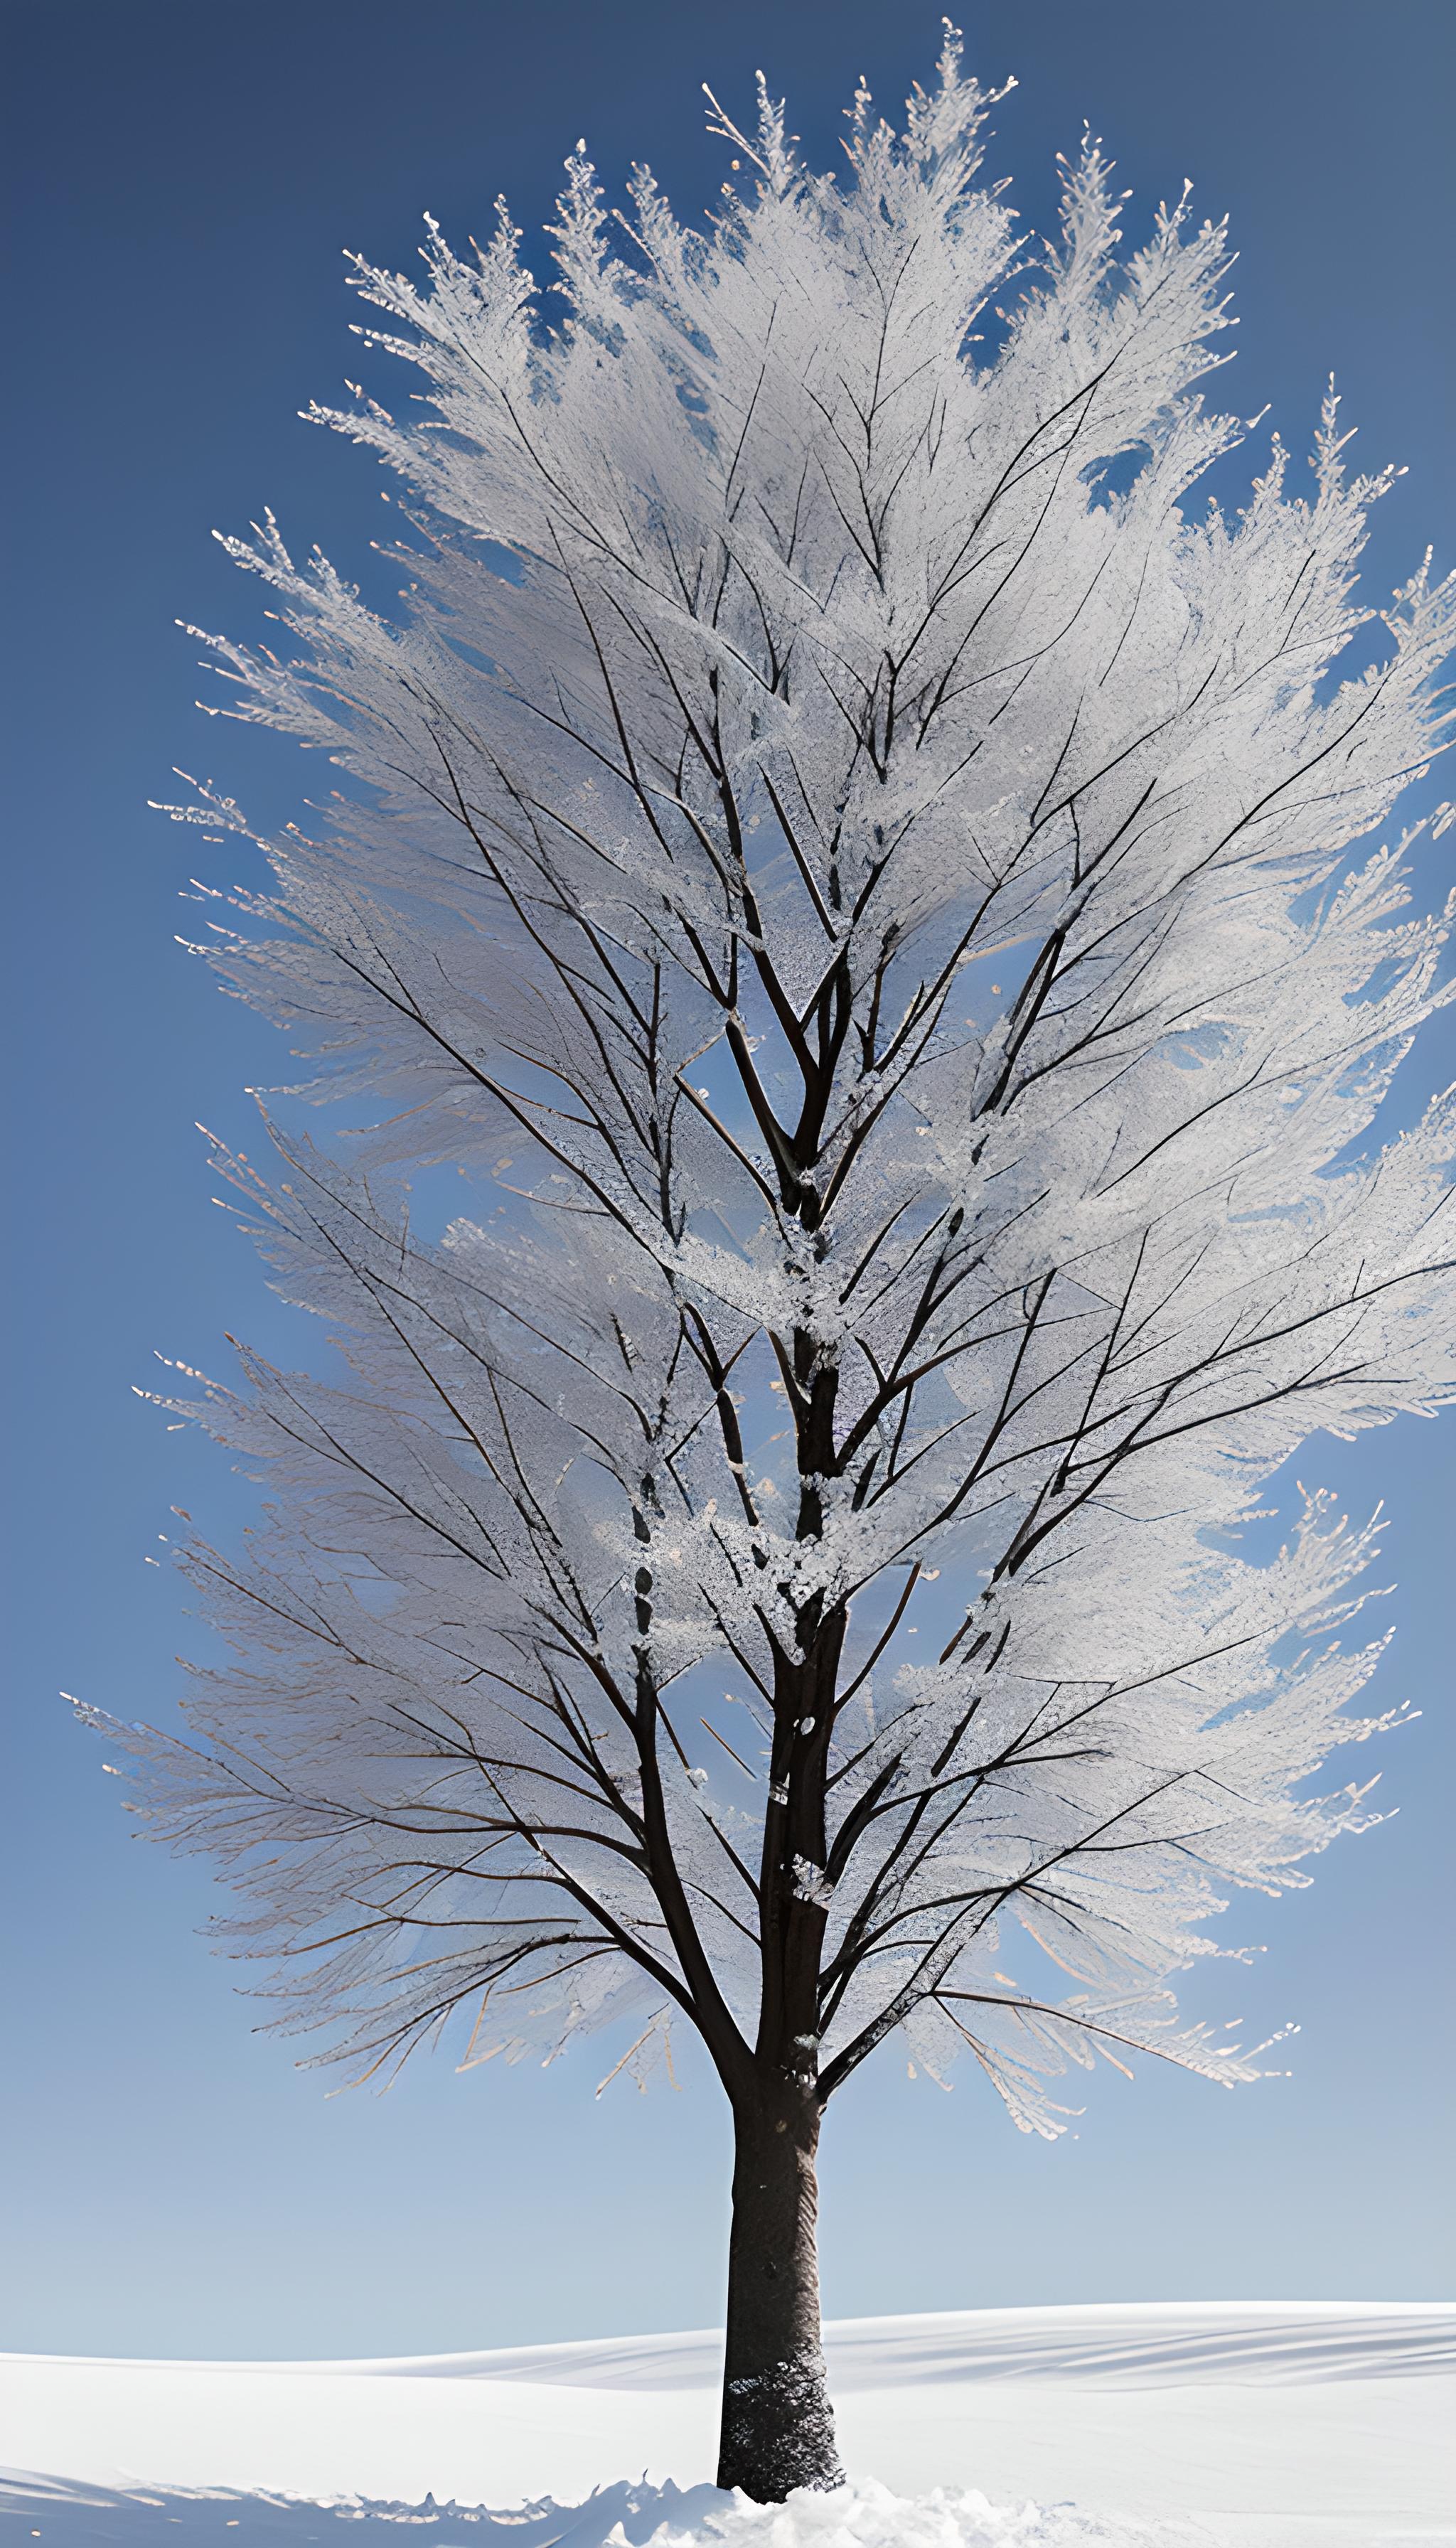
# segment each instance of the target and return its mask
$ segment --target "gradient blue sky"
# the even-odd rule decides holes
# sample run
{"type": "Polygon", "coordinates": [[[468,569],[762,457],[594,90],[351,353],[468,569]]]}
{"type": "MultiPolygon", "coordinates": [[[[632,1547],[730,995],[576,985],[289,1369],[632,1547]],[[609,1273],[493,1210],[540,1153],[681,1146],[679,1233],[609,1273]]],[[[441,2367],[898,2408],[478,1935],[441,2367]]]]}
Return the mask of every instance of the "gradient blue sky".
{"type": "MultiPolygon", "coordinates": [[[[174,2356],[425,2351],[709,2321],[720,2308],[728,2143],[715,2092],[689,2057],[681,2094],[591,2093],[615,2052],[589,2046],[547,2072],[420,2064],[388,2095],[324,2095],[195,1933],[220,1900],[202,1869],[131,1840],[116,1785],[53,1694],[61,1684],[124,1714],[166,1714],[175,1699],[181,1588],[142,1561],[178,1501],[228,1531],[243,1495],[218,1458],[138,1406],[155,1348],[219,1367],[225,1327],[300,1350],[210,1194],[194,1118],[246,1140],[245,1081],[277,1075],[279,1049],[175,948],[186,842],[144,810],[178,765],[226,780],[263,824],[294,811],[305,774],[287,746],[196,717],[194,652],[173,619],[252,631],[257,605],[207,536],[275,505],[288,538],[365,571],[380,500],[372,464],[295,418],[358,367],[338,250],[410,262],[426,205],[461,238],[501,191],[533,230],[582,133],[611,187],[643,156],[690,215],[720,182],[697,83],[741,108],[761,61],[813,156],[828,162],[859,71],[891,113],[938,48],[938,9],[848,0],[567,0],[554,10],[486,0],[37,0],[6,10],[14,200],[6,488],[13,557],[5,627],[9,838],[8,1509],[0,2123],[0,2347],[174,2356]]],[[[947,2097],[887,2056],[831,2111],[824,2163],[825,2300],[831,2314],[1129,2297],[1430,2297],[1449,2288],[1451,1729],[1449,1597],[1456,1427],[1408,1423],[1350,1447],[1318,1441],[1298,1465],[1362,1510],[1386,1496],[1400,1636],[1382,1686],[1428,1711],[1381,1763],[1396,1820],[1327,1860],[1306,1895],[1238,1905],[1225,1929],[1269,1944],[1255,1970],[1199,1977],[1191,2004],[1258,2026],[1298,2015],[1294,2077],[1229,2096],[1177,2075],[1095,2079],[1075,2139],[1027,2143],[968,2076],[947,2097]]],[[[1091,119],[1135,190],[1131,233],[1191,174],[1201,209],[1232,215],[1241,340],[1228,400],[1303,449],[1331,365],[1366,460],[1410,464],[1378,517],[1368,580],[1384,594],[1432,539],[1441,568],[1453,554],[1450,114],[1456,70],[1452,0],[995,1],[965,14],[970,55],[985,75],[1018,74],[992,153],[1030,222],[1050,219],[1055,157],[1091,119]]],[[[1421,1091],[1456,1070],[1449,1032],[1414,1066],[1421,1091]]]]}

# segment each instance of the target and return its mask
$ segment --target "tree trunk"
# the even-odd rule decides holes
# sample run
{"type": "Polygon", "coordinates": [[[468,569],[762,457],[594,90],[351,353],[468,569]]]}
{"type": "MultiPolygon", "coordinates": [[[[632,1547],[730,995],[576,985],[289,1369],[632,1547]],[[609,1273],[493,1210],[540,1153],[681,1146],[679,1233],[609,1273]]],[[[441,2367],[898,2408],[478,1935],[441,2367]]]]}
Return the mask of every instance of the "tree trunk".
{"type": "Polygon", "coordinates": [[[780,2093],[735,2108],[735,2159],[727,2317],[727,2340],[718,2483],[764,2502],[781,2502],[794,2488],[829,2489],[842,2482],[822,2352],[816,2235],[817,2204],[816,2155],[820,2117],[817,2100],[800,2085],[783,2081],[780,2093]]]}

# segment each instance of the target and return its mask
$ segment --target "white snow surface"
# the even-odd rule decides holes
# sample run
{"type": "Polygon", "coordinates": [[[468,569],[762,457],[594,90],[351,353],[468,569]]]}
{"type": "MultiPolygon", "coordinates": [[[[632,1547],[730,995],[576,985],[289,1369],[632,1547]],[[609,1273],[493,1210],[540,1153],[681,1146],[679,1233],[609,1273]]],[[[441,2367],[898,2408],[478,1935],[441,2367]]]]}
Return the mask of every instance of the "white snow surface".
{"type": "Polygon", "coordinates": [[[622,2338],[467,2354],[345,2362],[151,2362],[0,2355],[0,2531],[57,2548],[150,2548],[150,2543],[400,2542],[402,2525],[434,2548],[1456,2548],[1456,2305],[1309,2304],[1120,2305],[953,2313],[831,2323],[825,2341],[851,2487],[765,2509],[724,2496],[704,2482],[713,2465],[721,2340],[706,2333],[622,2338]]]}

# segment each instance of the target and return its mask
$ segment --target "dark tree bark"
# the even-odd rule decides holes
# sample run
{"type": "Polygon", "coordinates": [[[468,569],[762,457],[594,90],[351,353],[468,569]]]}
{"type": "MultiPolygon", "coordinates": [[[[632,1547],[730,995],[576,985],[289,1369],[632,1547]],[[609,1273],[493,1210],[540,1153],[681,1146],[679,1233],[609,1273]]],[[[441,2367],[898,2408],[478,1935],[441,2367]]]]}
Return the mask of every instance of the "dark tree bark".
{"type": "Polygon", "coordinates": [[[842,2482],[821,2343],[817,2241],[816,2158],[821,2113],[812,2082],[783,2076],[776,2091],[765,2082],[757,2096],[735,2102],[735,2151],[719,2486],[739,2489],[758,2502],[780,2502],[794,2488],[828,2489],[842,2482]]]}
{"type": "MultiPolygon", "coordinates": [[[[824,2106],[817,2070],[825,1905],[800,1883],[801,1870],[825,1871],[826,1784],[838,1675],[848,1619],[841,1607],[822,1614],[816,1597],[798,1614],[799,1656],[775,1655],[771,1784],[760,1872],[762,1986],[759,2033],[751,2064],[722,2073],[733,2105],[735,2133],[724,2391],[718,2483],[763,2502],[779,2502],[795,2488],[828,2489],[842,2482],[822,2350],[817,2250],[817,2150],[824,2106]]],[[[817,1479],[833,1460],[833,1412],[837,1376],[831,1368],[814,1379],[810,1339],[796,1336],[794,1361],[801,1480],[799,1537],[816,1537],[822,1524],[817,1479]]]]}

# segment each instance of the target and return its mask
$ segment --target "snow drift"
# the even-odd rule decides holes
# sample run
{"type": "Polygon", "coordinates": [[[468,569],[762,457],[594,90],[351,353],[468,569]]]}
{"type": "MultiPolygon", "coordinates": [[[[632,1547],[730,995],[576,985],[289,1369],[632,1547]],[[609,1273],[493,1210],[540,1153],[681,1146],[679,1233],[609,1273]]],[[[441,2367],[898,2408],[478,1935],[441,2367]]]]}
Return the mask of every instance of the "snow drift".
{"type": "Polygon", "coordinates": [[[800,2492],[785,2505],[766,2508],[704,2487],[688,2491],[619,2484],[571,2508],[545,2502],[502,2514],[476,2507],[367,2503],[355,2500],[327,2505],[273,2496],[206,2492],[106,2494],[40,2481],[0,2480],[0,2522],[22,2522],[57,2548],[137,2548],[156,2539],[162,2526],[181,2533],[181,2545],[236,2537],[235,2548],[268,2548],[268,2543],[339,2542],[339,2548],[399,2548],[402,2525],[438,2547],[483,2548],[493,2540],[517,2548],[1163,2548],[1210,2537],[1201,2526],[1151,2528],[1125,2520],[1107,2524],[1067,2506],[993,2507],[980,2493],[941,2491],[910,2501],[871,2481],[819,2495],[800,2492]]]}
{"type": "Polygon", "coordinates": [[[1449,2467],[1456,2307],[1318,2304],[1157,2305],[955,2313],[831,2323],[825,2341],[843,2445],[856,2485],[775,2510],[738,2504],[701,2480],[713,2464],[721,2339],[698,2332],[354,2363],[141,2363],[15,2355],[0,2358],[0,2466],[20,2473],[0,2485],[0,2533],[57,2548],[401,2548],[402,2533],[437,2548],[1456,2548],[1449,2467]]]}

